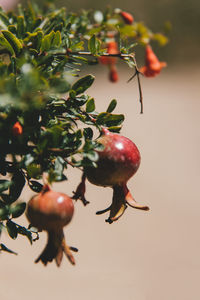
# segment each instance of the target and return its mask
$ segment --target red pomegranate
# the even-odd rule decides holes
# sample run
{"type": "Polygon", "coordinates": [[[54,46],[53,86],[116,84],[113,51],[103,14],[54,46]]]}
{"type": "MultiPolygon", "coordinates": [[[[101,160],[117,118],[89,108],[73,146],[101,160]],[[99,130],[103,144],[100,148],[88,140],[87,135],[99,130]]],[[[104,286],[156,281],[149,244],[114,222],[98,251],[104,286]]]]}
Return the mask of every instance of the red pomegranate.
{"type": "MultiPolygon", "coordinates": [[[[139,151],[135,144],[127,138],[119,134],[113,133],[106,129],[103,129],[101,137],[97,141],[104,146],[104,151],[98,151],[99,159],[97,163],[97,168],[90,167],[86,167],[84,171],[87,178],[91,183],[100,186],[109,187],[113,187],[113,197],[111,206],[106,209],[102,211],[97,212],[97,214],[101,214],[105,212],[110,211],[110,216],[106,221],[110,223],[119,219],[122,215],[127,207],[127,203],[130,206],[139,209],[146,210],[150,209],[147,206],[141,205],[136,202],[132,196],[127,186],[127,182],[136,172],[139,167],[141,158],[139,151]]],[[[80,198],[80,188],[79,190],[79,196],[76,192],[73,199],[85,199],[82,193],[80,198]]],[[[84,186],[84,193],[85,189],[84,182],[85,178],[83,178],[82,182],[79,186],[84,186]]]]}
{"type": "Polygon", "coordinates": [[[73,216],[74,210],[74,206],[71,198],[65,194],[58,192],[53,191],[48,184],[45,184],[41,192],[37,195],[31,198],[28,203],[27,210],[27,217],[32,226],[36,227],[39,231],[46,230],[48,234],[48,241],[46,246],[44,250],[41,255],[37,258],[36,263],[41,260],[45,265],[55,259],[57,266],[60,266],[63,256],[63,251],[71,263],[75,265],[75,261],[71,251],[78,251],[76,248],[67,246],[64,235],[63,228],[65,226],[70,222],[73,216]]]}

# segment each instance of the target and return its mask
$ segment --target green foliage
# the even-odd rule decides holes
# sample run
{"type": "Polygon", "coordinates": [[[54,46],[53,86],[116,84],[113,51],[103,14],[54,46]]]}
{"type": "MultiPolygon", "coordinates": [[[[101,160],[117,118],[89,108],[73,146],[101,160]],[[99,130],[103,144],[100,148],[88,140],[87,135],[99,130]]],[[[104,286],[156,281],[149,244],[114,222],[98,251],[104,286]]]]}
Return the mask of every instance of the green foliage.
{"type": "MultiPolygon", "coordinates": [[[[69,165],[83,169],[86,166],[95,166],[99,156],[95,150],[103,148],[94,139],[95,134],[101,131],[101,126],[107,127],[112,131],[119,132],[125,117],[121,114],[114,114],[113,112],[117,104],[116,99],[112,100],[105,112],[97,112],[94,98],[85,93],[93,83],[95,78],[93,75],[87,75],[77,80],[82,65],[99,63],[97,57],[106,52],[103,48],[109,40],[109,32],[117,39],[120,53],[127,54],[124,61],[132,67],[136,66],[130,51],[138,43],[143,45],[152,40],[156,40],[163,46],[168,40],[160,33],[154,34],[142,23],[135,22],[131,25],[126,25],[118,14],[111,10],[105,11],[100,19],[96,18],[96,12],[84,11],[79,15],[69,12],[64,9],[52,9],[52,4],[46,5],[46,9],[42,11],[30,2],[26,8],[18,7],[18,15],[13,12],[6,13],[0,10],[0,147],[0,232],[5,229],[13,240],[20,234],[26,236],[32,244],[34,231],[21,226],[13,221],[24,213],[26,206],[25,202],[18,202],[24,187],[27,184],[33,192],[40,192],[42,188],[41,180],[44,173],[47,173],[49,182],[67,180],[66,173],[69,165]],[[18,121],[22,127],[22,134],[17,135],[13,134],[13,126],[18,121]]],[[[15,253],[4,245],[0,243],[0,251],[15,253]]]]}

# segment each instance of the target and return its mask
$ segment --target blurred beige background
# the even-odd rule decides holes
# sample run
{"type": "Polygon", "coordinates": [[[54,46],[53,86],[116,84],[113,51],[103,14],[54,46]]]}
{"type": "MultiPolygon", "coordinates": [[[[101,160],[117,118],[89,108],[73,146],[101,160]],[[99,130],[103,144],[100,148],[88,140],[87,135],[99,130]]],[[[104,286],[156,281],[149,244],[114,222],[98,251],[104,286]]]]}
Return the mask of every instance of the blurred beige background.
{"type": "MultiPolygon", "coordinates": [[[[148,213],[128,208],[122,218],[117,222],[111,225],[104,222],[106,215],[96,216],[95,212],[108,206],[111,200],[112,194],[111,189],[96,187],[88,183],[87,197],[91,204],[84,208],[80,202],[75,204],[76,212],[72,223],[66,228],[65,232],[68,243],[79,248],[79,252],[75,256],[77,264],[73,268],[65,258],[59,270],[53,263],[45,267],[41,264],[34,264],[34,260],[42,250],[46,241],[46,233],[42,233],[40,239],[31,246],[25,237],[20,237],[14,242],[4,234],[2,240],[7,246],[19,253],[18,257],[5,253],[0,256],[1,275],[0,286],[0,299],[7,300],[32,300],[46,298],[50,300],[58,299],[79,300],[125,299],[130,300],[195,300],[200,299],[199,281],[200,273],[200,238],[199,234],[200,212],[199,192],[200,172],[200,133],[199,126],[200,104],[200,87],[199,83],[200,73],[198,65],[182,60],[177,67],[169,55],[168,66],[161,75],[153,79],[142,78],[144,98],[144,115],[139,114],[138,92],[136,81],[126,84],[127,79],[131,76],[131,70],[124,66],[120,66],[120,81],[117,85],[110,83],[107,79],[107,69],[99,65],[95,70],[96,79],[95,83],[88,93],[96,98],[97,110],[102,111],[106,109],[110,100],[115,98],[119,101],[116,111],[124,113],[126,117],[121,133],[133,140],[141,151],[142,162],[138,171],[128,184],[137,201],[147,204],[152,208],[148,213]]],[[[55,184],[54,189],[70,194],[75,188],[80,178],[80,172],[71,170],[68,183],[62,184],[55,184]]],[[[22,196],[22,200],[28,200],[32,192],[26,191],[22,196]]],[[[82,1],[81,7],[87,6],[87,1],[82,1]]],[[[159,18],[165,20],[167,16],[163,13],[159,18]]],[[[27,221],[23,219],[18,220],[27,225],[27,221]]],[[[173,9],[167,19],[175,13],[173,9]]],[[[155,6],[157,1],[151,1],[155,6]]],[[[92,67],[88,72],[94,72],[92,67]]],[[[177,47],[182,50],[180,43],[177,47]]],[[[168,49],[174,46],[169,44],[168,49]]],[[[162,1],[167,5],[168,1],[162,1]]]]}

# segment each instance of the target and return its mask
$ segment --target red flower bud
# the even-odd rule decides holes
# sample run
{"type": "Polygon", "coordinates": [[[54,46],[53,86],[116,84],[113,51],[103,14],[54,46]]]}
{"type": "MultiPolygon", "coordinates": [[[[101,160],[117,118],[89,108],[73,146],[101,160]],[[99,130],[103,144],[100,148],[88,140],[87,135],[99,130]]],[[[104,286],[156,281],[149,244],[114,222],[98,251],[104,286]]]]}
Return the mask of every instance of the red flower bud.
{"type": "MultiPolygon", "coordinates": [[[[108,65],[109,69],[110,69],[109,74],[109,79],[111,82],[115,82],[118,81],[118,75],[117,71],[116,66],[115,67],[118,58],[117,57],[113,57],[101,56],[99,59],[99,61],[103,64],[108,65]]],[[[115,54],[119,53],[118,50],[118,46],[116,42],[114,41],[107,43],[107,53],[111,54],[115,54]]]]}
{"type": "MultiPolygon", "coordinates": [[[[101,56],[99,59],[99,60],[102,64],[109,65],[116,64],[117,60],[117,57],[113,57],[101,56]]],[[[114,41],[107,43],[107,53],[112,54],[117,54],[118,52],[118,47],[116,42],[114,41]]]]}
{"type": "Polygon", "coordinates": [[[118,73],[116,68],[115,65],[112,65],[110,69],[109,76],[109,80],[112,82],[117,82],[119,79],[118,73]]]}
{"type": "Polygon", "coordinates": [[[121,11],[120,14],[123,19],[125,23],[131,25],[132,24],[134,20],[133,16],[129,13],[124,11],[121,11]]]}
{"type": "Polygon", "coordinates": [[[22,135],[23,129],[20,123],[18,121],[13,125],[12,130],[13,137],[14,136],[18,136],[22,135]]]}
{"type": "Polygon", "coordinates": [[[166,63],[164,62],[160,62],[159,60],[153,51],[150,45],[148,45],[146,46],[145,63],[145,67],[144,65],[141,69],[140,67],[140,72],[144,74],[144,76],[149,77],[153,77],[160,73],[161,69],[166,66],[166,63]]]}

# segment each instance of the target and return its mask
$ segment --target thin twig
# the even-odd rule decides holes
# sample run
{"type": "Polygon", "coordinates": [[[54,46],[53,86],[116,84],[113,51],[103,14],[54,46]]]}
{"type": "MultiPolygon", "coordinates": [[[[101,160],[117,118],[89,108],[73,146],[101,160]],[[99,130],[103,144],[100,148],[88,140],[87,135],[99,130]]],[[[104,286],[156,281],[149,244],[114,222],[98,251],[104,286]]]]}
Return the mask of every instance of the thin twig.
{"type": "MultiPolygon", "coordinates": [[[[108,53],[104,53],[99,56],[117,57],[122,59],[126,58],[130,58],[134,59],[135,58],[133,53],[129,54],[118,53],[112,54],[108,53]]],[[[92,52],[86,51],[80,51],[74,52],[66,51],[66,53],[56,53],[56,55],[66,55],[66,54],[71,55],[75,55],[92,56],[96,56],[91,53],[92,52]]]]}
{"type": "Polygon", "coordinates": [[[141,105],[141,109],[140,113],[143,114],[143,96],[141,84],[140,77],[140,73],[137,69],[136,74],[138,83],[139,91],[139,100],[141,105]]]}
{"type": "Polygon", "coordinates": [[[141,107],[141,109],[140,113],[143,114],[143,96],[141,84],[140,78],[140,74],[141,74],[137,66],[137,63],[134,56],[132,56],[133,62],[134,60],[135,67],[135,71],[134,75],[126,82],[130,82],[136,75],[138,84],[139,92],[139,99],[141,107]]]}
{"type": "Polygon", "coordinates": [[[63,158],[65,162],[74,168],[76,167],[77,168],[82,171],[83,171],[81,167],[76,166],[66,158],[63,158]]]}
{"type": "MultiPolygon", "coordinates": [[[[137,66],[137,62],[136,61],[135,56],[133,53],[129,54],[117,53],[116,54],[104,53],[105,54],[101,54],[101,56],[113,57],[117,57],[121,59],[124,59],[129,58],[133,60],[135,67],[135,71],[134,75],[127,81],[130,82],[136,75],[137,79],[139,92],[139,100],[141,108],[140,113],[143,114],[143,96],[141,84],[140,77],[140,72],[137,66]]],[[[90,56],[94,56],[91,52],[83,51],[73,52],[67,51],[67,54],[70,55],[79,55],[90,56]]]]}
{"type": "Polygon", "coordinates": [[[136,70],[134,74],[134,75],[129,78],[127,82],[128,83],[133,79],[134,79],[137,74],[136,70]]]}

